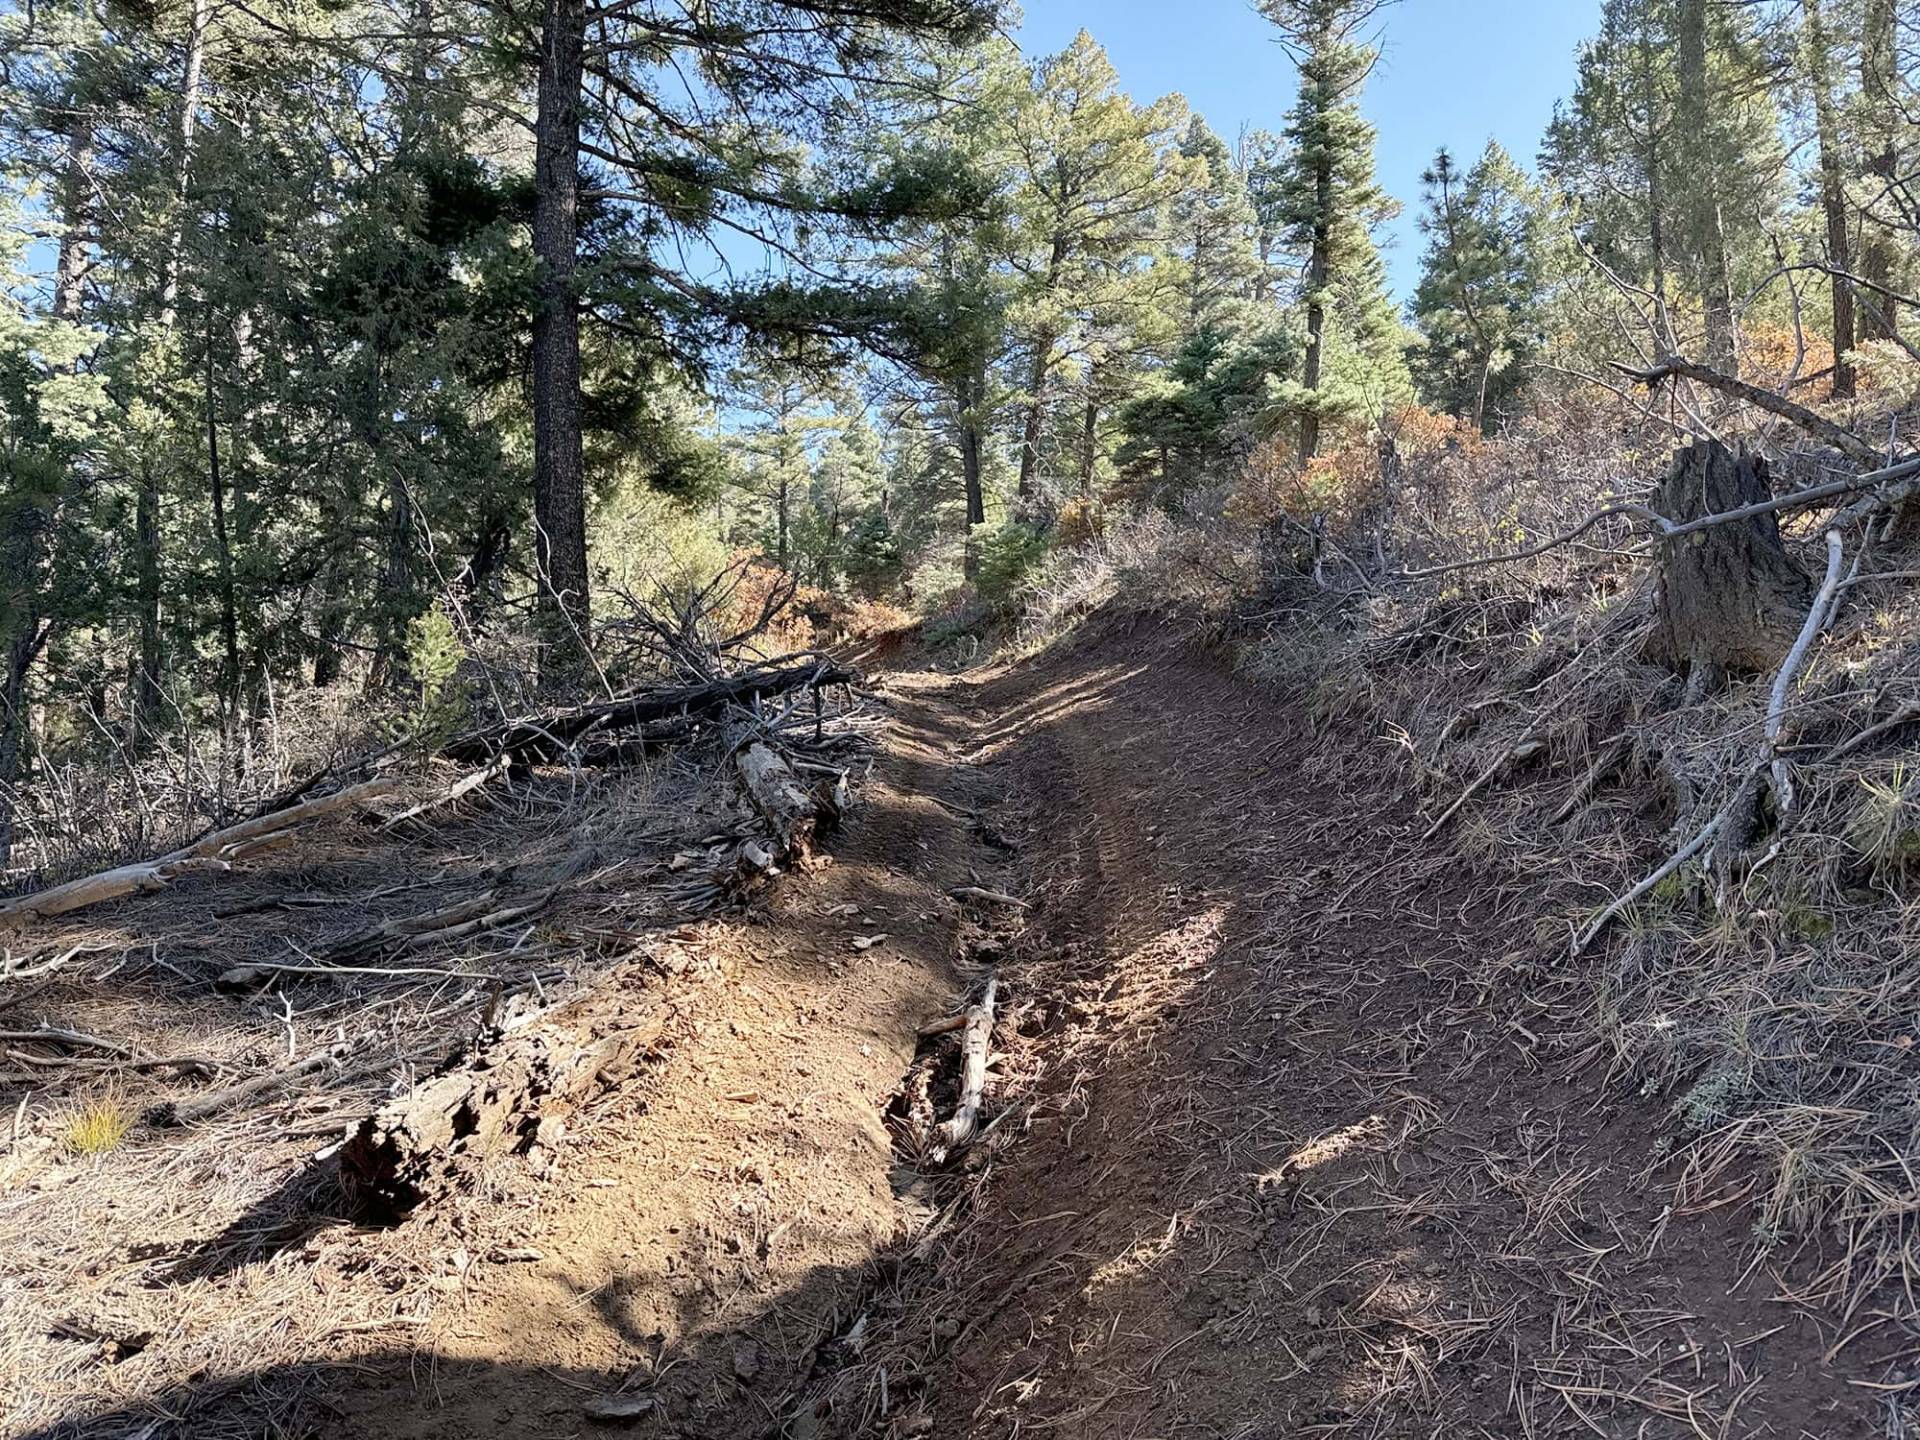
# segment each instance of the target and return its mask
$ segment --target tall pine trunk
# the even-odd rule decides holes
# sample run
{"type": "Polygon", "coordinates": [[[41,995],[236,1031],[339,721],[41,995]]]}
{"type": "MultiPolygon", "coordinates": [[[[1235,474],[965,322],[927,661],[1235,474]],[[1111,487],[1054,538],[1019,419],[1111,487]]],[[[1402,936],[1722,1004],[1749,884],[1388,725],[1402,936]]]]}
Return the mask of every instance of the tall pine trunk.
{"type": "Polygon", "coordinates": [[[1646,115],[1645,135],[1639,136],[1648,222],[1650,284],[1654,302],[1654,323],[1661,332],[1652,339],[1656,350],[1671,345],[1668,282],[1668,258],[1665,213],[1665,190],[1661,165],[1665,128],[1659,122],[1659,91],[1655,71],[1652,39],[1643,20],[1637,43],[1639,91],[1646,115]]]}
{"type": "MultiPolygon", "coordinates": [[[[24,496],[0,521],[0,614],[9,620],[0,649],[0,766],[0,868],[10,862],[15,830],[14,785],[20,777],[28,724],[27,689],[32,668],[52,634],[52,622],[45,613],[46,587],[58,562],[52,552],[61,498],[57,494],[52,506],[24,496]]],[[[91,216],[89,201],[94,144],[91,110],[77,88],[69,97],[64,168],[59,197],[61,232],[56,252],[51,318],[74,324],[81,319],[91,216]]]]}
{"type": "MultiPolygon", "coordinates": [[[[1870,285],[1891,286],[1894,279],[1895,246],[1885,223],[1874,212],[1883,212],[1889,201],[1884,193],[1898,181],[1898,128],[1903,122],[1898,100],[1897,0],[1866,0],[1863,22],[1860,76],[1867,183],[1861,225],[1860,274],[1870,285]]],[[[1882,293],[1870,291],[1864,297],[1858,326],[1861,339],[1893,339],[1898,333],[1898,312],[1882,293]]]]}
{"type": "Polygon", "coordinates": [[[1091,495],[1098,454],[1098,433],[1100,413],[1100,370],[1097,364],[1089,367],[1083,409],[1078,462],[1079,493],[1083,496],[1091,495]]]}
{"type": "Polygon", "coordinates": [[[1299,451],[1302,465],[1311,462],[1319,452],[1321,425],[1318,403],[1322,377],[1326,315],[1325,292],[1330,272],[1331,218],[1333,181],[1330,156],[1323,156],[1314,161],[1315,211],[1307,275],[1306,323],[1308,339],[1303,363],[1302,382],[1310,398],[1301,422],[1299,451]]]}
{"type": "Polygon", "coordinates": [[[585,667],[590,608],[585,521],[586,499],[582,434],[580,334],[575,284],[579,193],[579,150],[586,0],[545,0],[541,31],[537,105],[533,245],[537,266],[537,296],[532,338],[535,544],[543,680],[561,682],[578,677],[585,667]]]}
{"type": "Polygon", "coordinates": [[[212,325],[210,316],[206,336],[204,403],[211,529],[215,547],[222,647],[221,694],[229,745],[238,745],[239,729],[241,671],[235,575],[227,511],[226,485],[221,463],[216,394],[216,371],[212,325]]]}
{"type": "Polygon", "coordinates": [[[1053,336],[1044,331],[1035,338],[1035,350],[1029,380],[1029,400],[1024,421],[1018,475],[1017,494],[1021,501],[1033,499],[1044,426],[1044,415],[1048,383],[1051,377],[1053,336]]]}
{"type": "MultiPolygon", "coordinates": [[[[1845,162],[1835,96],[1831,44],[1819,0],[1804,0],[1803,59],[1815,113],[1821,205],[1825,225],[1828,266],[1837,271],[1851,271],[1850,218],[1845,188],[1845,162]]],[[[1835,355],[1832,390],[1834,398],[1852,398],[1856,393],[1857,374],[1849,354],[1856,346],[1854,296],[1848,283],[1836,275],[1830,277],[1832,343],[1835,355]]]]}
{"type": "Polygon", "coordinates": [[[1678,91],[1675,115],[1685,153],[1691,161],[1686,203],[1689,248],[1697,268],[1705,326],[1708,363],[1730,375],[1738,371],[1731,276],[1725,238],[1721,196],[1711,143],[1713,99],[1708,50],[1707,0],[1682,0],[1679,10],[1677,43],[1678,91]]]}
{"type": "MultiPolygon", "coordinates": [[[[133,665],[136,722],[148,722],[160,708],[165,665],[161,628],[163,534],[161,512],[161,469],[149,455],[143,464],[136,501],[134,561],[138,612],[139,652],[133,665]]],[[[175,129],[174,214],[168,241],[159,323],[166,339],[177,338],[178,303],[188,218],[187,210],[195,132],[203,85],[211,0],[190,0],[188,36],[175,129]]]]}
{"type": "MultiPolygon", "coordinates": [[[[1035,336],[1029,383],[1029,398],[1023,428],[1016,493],[1021,501],[1033,498],[1042,441],[1047,390],[1053,366],[1053,347],[1057,337],[1050,326],[1043,325],[1035,336]]],[[[1070,247],[1067,235],[1057,233],[1052,241],[1043,293],[1050,304],[1058,284],[1070,247]]]]}
{"type": "Polygon", "coordinates": [[[975,531],[984,521],[983,440],[979,410],[985,400],[986,382],[984,373],[977,370],[966,378],[961,389],[956,419],[956,435],[961,461],[965,501],[966,525],[963,558],[963,575],[970,580],[977,572],[978,559],[975,531]]]}

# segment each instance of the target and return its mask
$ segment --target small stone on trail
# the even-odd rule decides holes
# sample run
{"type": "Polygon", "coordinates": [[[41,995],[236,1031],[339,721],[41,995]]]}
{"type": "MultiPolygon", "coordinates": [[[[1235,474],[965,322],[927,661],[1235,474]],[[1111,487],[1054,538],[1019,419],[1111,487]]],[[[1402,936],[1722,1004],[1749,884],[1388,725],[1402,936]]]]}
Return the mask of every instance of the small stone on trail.
{"type": "Polygon", "coordinates": [[[586,1402],[581,1409],[588,1419],[603,1422],[617,1422],[642,1418],[654,1412],[658,1402],[651,1396],[611,1394],[594,1397],[586,1402]]]}
{"type": "Polygon", "coordinates": [[[214,982],[215,991],[226,994],[245,994],[264,988],[274,979],[277,972],[253,966],[238,966],[223,972],[214,982]]]}
{"type": "Polygon", "coordinates": [[[762,1367],[761,1355],[758,1345],[748,1340],[735,1346],[733,1357],[733,1368],[735,1376],[743,1383],[752,1383],[758,1376],[762,1367]]]}

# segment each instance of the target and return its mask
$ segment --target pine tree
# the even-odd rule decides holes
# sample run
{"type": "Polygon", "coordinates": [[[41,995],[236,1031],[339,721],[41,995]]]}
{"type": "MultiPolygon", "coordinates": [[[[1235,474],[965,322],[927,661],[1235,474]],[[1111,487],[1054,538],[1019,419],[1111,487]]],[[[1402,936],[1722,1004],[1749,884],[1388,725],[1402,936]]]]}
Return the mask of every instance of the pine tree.
{"type": "Polygon", "coordinates": [[[1608,271],[1652,298],[1650,346],[1660,350],[1697,345],[1712,364],[1731,370],[1737,361],[1734,304],[1772,264],[1767,232],[1778,221],[1785,165],[1766,61],[1749,8],[1711,4],[1706,0],[1605,0],[1600,33],[1580,53],[1576,94],[1555,116],[1542,151],[1543,168],[1575,202],[1578,231],[1608,271]],[[1699,330],[1690,330],[1685,315],[1698,309],[1699,330]]]}
{"type": "Polygon", "coordinates": [[[808,227],[840,222],[873,228],[915,206],[941,203],[936,192],[917,184],[836,183],[834,152],[857,141],[861,127],[886,126],[878,83],[884,76],[889,41],[898,34],[967,35],[980,32],[994,7],[981,0],[726,0],[695,8],[646,0],[596,10],[589,44],[587,0],[544,0],[538,38],[527,58],[537,77],[533,223],[536,299],[532,356],[535,552],[549,668],[562,679],[579,673],[589,626],[580,321],[582,310],[609,312],[644,331],[691,309],[765,332],[854,324],[840,296],[790,284],[737,295],[689,278],[661,239],[702,241],[719,227],[762,237],[791,252],[808,227]],[[581,220],[596,214],[609,251],[588,268],[625,274],[628,286],[582,297],[581,240],[598,237],[581,220]],[[659,82],[678,65],[703,75],[697,89],[659,82]],[[581,189],[583,159],[606,169],[607,183],[581,189]]]}
{"type": "Polygon", "coordinates": [[[1066,50],[1033,66],[1030,96],[1014,111],[1006,150],[1017,170],[1013,194],[1015,291],[1009,319],[1022,334],[1028,358],[1016,494],[1024,501],[1034,497],[1052,383],[1063,359],[1062,342],[1090,343],[1087,333],[1099,316],[1123,306],[1140,288],[1141,269],[1133,262],[1150,243],[1181,174],[1164,152],[1176,106],[1137,106],[1121,90],[1106,52],[1083,30],[1066,50]]]}
{"type": "Polygon", "coordinates": [[[1299,75],[1299,94],[1283,133],[1291,157],[1274,190],[1275,212],[1288,238],[1306,257],[1304,293],[1306,344],[1295,400],[1299,413],[1299,454],[1304,464],[1319,452],[1323,420],[1356,403],[1373,403],[1406,387],[1401,338],[1384,285],[1384,269],[1373,239],[1374,228],[1398,211],[1375,181],[1374,131],[1359,109],[1360,94],[1379,52],[1365,31],[1380,8],[1376,0],[1261,0],[1260,11],[1279,28],[1299,75]],[[1331,358],[1340,353],[1351,372],[1342,386],[1329,386],[1331,358]]]}
{"type": "Polygon", "coordinates": [[[1243,133],[1236,148],[1235,167],[1240,172],[1254,216],[1254,244],[1258,266],[1255,272],[1251,297],[1256,307],[1264,308],[1273,303],[1291,258],[1285,247],[1285,223],[1282,207],[1282,181],[1291,163],[1283,140],[1264,129],[1253,129],[1243,133]]]}
{"type": "MultiPolygon", "coordinates": [[[[1825,263],[1837,272],[1849,272],[1852,267],[1851,215],[1846,186],[1849,161],[1838,99],[1839,70],[1833,36],[1828,25],[1823,0],[1803,0],[1799,53],[1802,79],[1814,114],[1818,181],[1825,245],[1825,263]]],[[[1831,306],[1831,336],[1835,357],[1832,392],[1836,398],[1850,398],[1855,394],[1857,378],[1853,353],[1857,340],[1854,294],[1850,283],[1839,274],[1829,275],[1831,306]]]]}
{"type": "Polygon", "coordinates": [[[1211,329],[1222,334],[1240,334],[1251,322],[1251,308],[1260,267],[1255,247],[1257,220],[1247,194],[1246,181],[1228,148],[1199,115],[1193,115],[1179,141],[1178,154],[1185,161],[1184,181],[1173,201],[1170,225],[1174,253],[1183,263],[1185,302],[1180,320],[1183,339],[1211,329]]]}
{"type": "Polygon", "coordinates": [[[1543,202],[1535,187],[1497,142],[1489,142],[1480,159],[1463,175],[1443,148],[1424,177],[1426,209],[1419,224],[1428,241],[1419,282],[1409,309],[1425,340],[1415,356],[1415,371],[1429,400],[1452,414],[1470,417],[1476,431],[1492,430],[1513,405],[1527,377],[1527,362],[1542,344],[1542,302],[1546,279],[1543,202]]]}
{"type": "Polygon", "coordinates": [[[1885,288],[1901,289],[1908,256],[1904,255],[1920,217],[1905,198],[1904,176],[1911,174],[1917,148],[1910,134],[1915,102],[1914,91],[1901,61],[1901,15],[1898,0],[1863,0],[1859,50],[1859,78],[1855,120],[1865,172],[1859,192],[1860,272],[1869,287],[1861,297],[1861,339],[1893,339],[1899,332],[1899,311],[1883,292],[1885,288]]]}

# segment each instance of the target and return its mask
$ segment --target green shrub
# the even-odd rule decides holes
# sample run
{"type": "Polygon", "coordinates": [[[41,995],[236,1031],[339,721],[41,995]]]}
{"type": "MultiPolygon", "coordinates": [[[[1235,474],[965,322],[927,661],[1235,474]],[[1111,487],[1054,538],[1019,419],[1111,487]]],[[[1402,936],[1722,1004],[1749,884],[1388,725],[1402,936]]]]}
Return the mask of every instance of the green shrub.
{"type": "Polygon", "coordinates": [[[981,600],[998,613],[1009,614],[1015,609],[1023,584],[1047,554],[1047,540],[1037,528],[1023,522],[1009,521],[978,540],[975,588],[981,600]]]}
{"type": "Polygon", "coordinates": [[[469,699],[468,688],[457,675],[468,652],[445,608],[437,605],[410,620],[406,634],[406,663],[414,688],[411,712],[401,722],[405,738],[427,756],[435,753],[466,723],[469,699]]]}

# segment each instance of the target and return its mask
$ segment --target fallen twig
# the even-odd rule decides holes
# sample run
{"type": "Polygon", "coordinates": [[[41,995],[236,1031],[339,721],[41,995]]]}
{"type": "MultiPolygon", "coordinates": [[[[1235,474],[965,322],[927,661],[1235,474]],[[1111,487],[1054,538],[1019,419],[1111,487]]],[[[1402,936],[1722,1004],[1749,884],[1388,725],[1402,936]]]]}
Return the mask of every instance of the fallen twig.
{"type": "Polygon", "coordinates": [[[997,977],[989,977],[980,1001],[966,1010],[963,1020],[961,1087],[959,1101],[953,1116],[936,1129],[932,1157],[939,1163],[972,1140],[976,1132],[984,1091],[991,1033],[994,1026],[997,977]]]}
{"type": "Polygon", "coordinates": [[[1006,893],[977,886],[968,885],[950,889],[948,895],[957,900],[991,904],[1024,911],[1031,908],[1028,902],[1006,893]]]}

